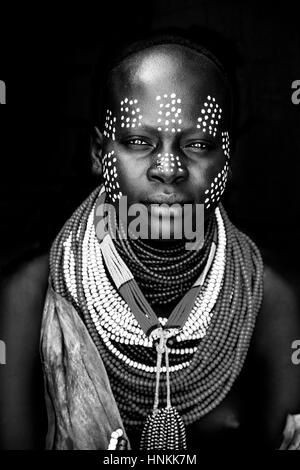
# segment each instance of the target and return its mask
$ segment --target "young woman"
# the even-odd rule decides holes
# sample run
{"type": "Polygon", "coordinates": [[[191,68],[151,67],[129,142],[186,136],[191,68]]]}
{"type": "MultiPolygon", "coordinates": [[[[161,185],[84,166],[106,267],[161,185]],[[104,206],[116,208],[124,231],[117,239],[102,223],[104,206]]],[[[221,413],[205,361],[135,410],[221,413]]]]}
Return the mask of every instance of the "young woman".
{"type": "MultiPolygon", "coordinates": [[[[208,446],[232,448],[242,446],[300,448],[297,413],[300,409],[300,373],[291,360],[293,340],[300,338],[299,313],[294,295],[281,279],[264,264],[259,250],[249,238],[232,225],[221,203],[229,174],[233,115],[233,98],[230,80],[223,66],[213,54],[199,45],[178,37],[164,37],[131,45],[109,69],[105,92],[105,106],[96,128],[92,154],[94,167],[99,175],[99,185],[66,223],[52,246],[50,257],[50,275],[41,328],[40,344],[48,418],[47,449],[200,449],[208,446]],[[132,235],[133,224],[127,234],[119,203],[126,195],[128,208],[144,206],[139,219],[140,227],[149,234],[142,239],[132,235]],[[192,221],[196,238],[193,249],[187,249],[186,233],[176,240],[177,228],[192,221]],[[99,233],[97,221],[103,222],[105,209],[107,231],[99,233]],[[197,218],[197,207],[204,207],[203,217],[197,218]],[[197,235],[204,227],[204,240],[197,240],[197,235]]],[[[22,355],[21,378],[17,370],[7,372],[7,393],[2,401],[9,407],[13,395],[18,405],[13,420],[4,408],[4,424],[8,423],[7,445],[13,448],[13,437],[30,448],[37,445],[37,422],[21,418],[29,415],[35,406],[25,389],[29,390],[27,362],[33,366],[38,344],[30,332],[26,338],[27,346],[18,349],[22,355]]],[[[24,341],[24,325],[34,324],[35,335],[40,322],[28,313],[12,328],[13,317],[4,321],[7,335],[14,331],[19,341],[24,341]]],[[[13,342],[14,355],[18,346],[13,342]]]]}

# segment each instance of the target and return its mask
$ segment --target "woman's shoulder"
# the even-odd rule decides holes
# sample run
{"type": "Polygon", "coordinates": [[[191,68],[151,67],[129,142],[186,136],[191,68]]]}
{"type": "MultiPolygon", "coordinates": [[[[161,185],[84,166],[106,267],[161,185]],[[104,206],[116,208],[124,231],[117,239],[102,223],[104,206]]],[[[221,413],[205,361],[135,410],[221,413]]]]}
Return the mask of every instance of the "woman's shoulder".
{"type": "Polygon", "coordinates": [[[49,252],[44,252],[33,255],[28,255],[16,261],[12,264],[6,267],[2,273],[0,287],[0,297],[2,302],[13,302],[15,306],[19,303],[21,303],[26,300],[31,301],[44,295],[47,288],[47,285],[49,273],[49,252]]]}
{"type": "Polygon", "coordinates": [[[270,339],[266,342],[282,340],[286,337],[296,334],[300,339],[300,303],[299,292],[296,288],[296,282],[291,277],[283,275],[275,269],[268,265],[264,265],[263,299],[256,328],[262,339],[267,340],[268,337],[270,339]]]}
{"type": "Polygon", "coordinates": [[[42,281],[48,273],[49,269],[49,251],[29,251],[13,260],[2,268],[1,279],[1,285],[6,284],[13,282],[23,282],[26,278],[29,280],[34,280],[37,282],[42,281]]]}
{"type": "Polygon", "coordinates": [[[26,337],[28,342],[33,337],[36,343],[36,335],[38,334],[42,318],[43,307],[47,290],[49,271],[49,253],[40,253],[34,256],[28,256],[15,262],[14,264],[8,267],[2,277],[0,285],[0,305],[1,317],[0,322],[1,330],[1,334],[8,342],[13,341],[13,337],[17,337],[22,338],[26,337]]]}
{"type": "Polygon", "coordinates": [[[294,341],[300,339],[300,303],[299,294],[292,279],[284,276],[275,269],[268,265],[264,265],[263,290],[263,297],[261,307],[257,319],[253,337],[253,349],[256,355],[263,358],[278,364],[284,361],[289,362],[293,352],[292,345],[294,341]]]}

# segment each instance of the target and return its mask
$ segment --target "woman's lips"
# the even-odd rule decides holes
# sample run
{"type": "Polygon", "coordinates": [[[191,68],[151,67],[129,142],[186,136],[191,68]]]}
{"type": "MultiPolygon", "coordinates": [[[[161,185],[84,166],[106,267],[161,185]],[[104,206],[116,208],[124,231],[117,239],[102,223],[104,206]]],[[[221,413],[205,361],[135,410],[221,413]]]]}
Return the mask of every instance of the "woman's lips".
{"type": "Polygon", "coordinates": [[[183,204],[192,204],[181,196],[177,194],[173,193],[169,194],[165,193],[156,193],[147,197],[145,203],[148,208],[148,212],[155,217],[165,217],[169,218],[171,215],[176,218],[182,218],[183,214],[183,204]]]}
{"type": "Polygon", "coordinates": [[[186,200],[182,197],[174,193],[169,194],[165,193],[156,193],[147,197],[147,200],[144,202],[147,204],[166,204],[170,205],[175,204],[187,204],[189,201],[186,200]]]}

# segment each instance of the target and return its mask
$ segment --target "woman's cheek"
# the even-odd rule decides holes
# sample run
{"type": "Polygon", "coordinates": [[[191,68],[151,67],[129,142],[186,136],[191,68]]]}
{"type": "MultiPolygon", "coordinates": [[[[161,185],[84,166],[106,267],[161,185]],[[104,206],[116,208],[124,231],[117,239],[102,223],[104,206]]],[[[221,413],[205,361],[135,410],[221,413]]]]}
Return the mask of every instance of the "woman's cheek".
{"type": "Polygon", "coordinates": [[[121,198],[123,194],[121,190],[120,181],[117,165],[117,157],[114,150],[105,153],[102,160],[103,169],[104,187],[107,194],[107,199],[112,202],[114,202],[121,198]]]}
{"type": "Polygon", "coordinates": [[[226,130],[226,132],[222,132],[222,153],[225,158],[225,162],[223,166],[213,177],[210,182],[204,193],[204,206],[206,211],[211,210],[217,206],[225,190],[228,180],[229,166],[230,152],[230,148],[229,141],[230,143],[229,134],[226,130]]]}
{"type": "Polygon", "coordinates": [[[217,173],[215,177],[212,178],[209,185],[204,193],[204,206],[206,210],[217,206],[225,190],[228,178],[229,164],[227,159],[222,169],[217,173]]]}

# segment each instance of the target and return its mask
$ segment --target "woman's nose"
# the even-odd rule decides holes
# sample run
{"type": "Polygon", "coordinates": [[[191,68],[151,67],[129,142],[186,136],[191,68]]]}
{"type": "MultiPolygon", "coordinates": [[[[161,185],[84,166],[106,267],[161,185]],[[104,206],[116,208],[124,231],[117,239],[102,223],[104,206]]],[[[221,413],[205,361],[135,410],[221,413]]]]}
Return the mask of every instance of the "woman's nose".
{"type": "Polygon", "coordinates": [[[149,181],[156,181],[169,184],[177,184],[187,179],[188,174],[188,170],[183,162],[178,156],[171,153],[160,153],[156,155],[152,164],[148,170],[147,174],[149,181]]]}

